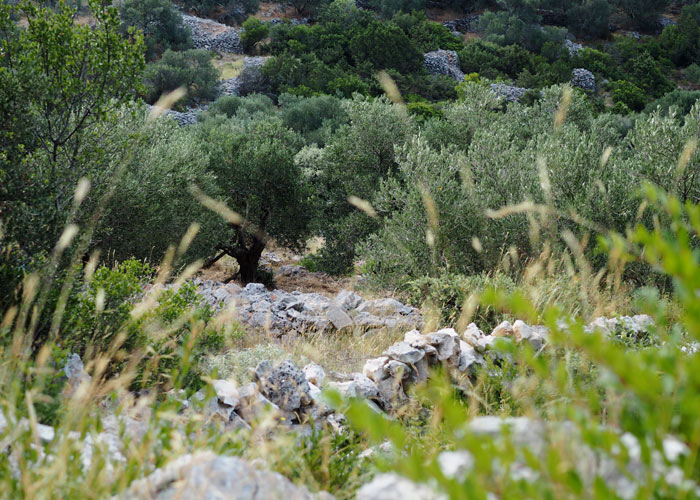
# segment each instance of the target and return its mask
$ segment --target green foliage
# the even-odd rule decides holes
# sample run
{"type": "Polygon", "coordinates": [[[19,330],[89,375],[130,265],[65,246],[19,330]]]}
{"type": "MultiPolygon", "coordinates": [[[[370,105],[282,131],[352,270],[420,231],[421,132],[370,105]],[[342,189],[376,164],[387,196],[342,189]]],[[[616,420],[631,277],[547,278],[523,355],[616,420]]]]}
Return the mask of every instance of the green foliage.
{"type": "MultiPolygon", "coordinates": [[[[64,327],[65,332],[61,339],[61,345],[68,350],[89,358],[101,353],[121,351],[127,356],[135,355],[143,357],[134,384],[148,387],[152,384],[164,384],[174,369],[180,366],[183,346],[189,342],[198,355],[222,349],[225,337],[221,332],[203,327],[212,317],[212,310],[196,292],[196,285],[187,282],[176,289],[167,289],[157,293],[158,287],[150,292],[156,300],[155,306],[144,313],[133,315],[134,309],[141,299],[145,288],[152,282],[155,272],[151,267],[138,260],[128,260],[113,268],[99,267],[88,284],[72,300],[66,311],[64,327]]],[[[123,363],[113,363],[108,370],[108,374],[118,373],[123,367],[123,363]]]]}
{"type": "Polygon", "coordinates": [[[307,170],[317,177],[315,184],[320,228],[327,244],[318,258],[321,269],[340,274],[345,273],[352,269],[356,245],[375,229],[376,223],[347,202],[350,196],[371,200],[381,179],[395,170],[394,147],[406,141],[415,128],[405,108],[393,105],[384,99],[372,100],[358,97],[344,103],[344,108],[349,117],[350,125],[339,128],[332,141],[318,154],[308,157],[307,170]]]}
{"type": "Polygon", "coordinates": [[[667,116],[675,107],[676,116],[682,121],[685,117],[700,98],[700,91],[691,91],[677,90],[667,94],[647,105],[643,111],[650,113],[659,110],[662,115],[667,116]]]}
{"type": "MultiPolygon", "coordinates": [[[[346,414],[353,429],[366,435],[374,444],[389,439],[397,452],[378,466],[426,485],[449,498],[462,498],[465,493],[498,494],[515,498],[579,498],[588,485],[593,485],[589,497],[602,499],[616,496],[621,490],[608,482],[614,468],[632,466],[632,455],[619,456],[617,450],[642,446],[645,456],[662,455],[669,436],[675,436],[683,444],[694,434],[700,402],[694,377],[699,359],[686,351],[688,344],[699,339],[700,302],[697,296],[699,260],[693,244],[700,234],[698,205],[683,202],[647,185],[644,196],[651,208],[671,219],[670,224],[657,225],[652,229],[641,223],[625,236],[611,233],[605,252],[618,253],[625,262],[644,261],[673,278],[675,299],[681,303],[684,311],[680,324],[673,324],[662,301],[650,294],[644,301],[645,312],[653,316],[655,325],[646,339],[632,339],[629,332],[618,332],[610,337],[585,331],[581,320],[565,317],[556,305],[548,306],[542,315],[536,313],[534,305],[519,292],[492,292],[482,295],[481,305],[544,322],[550,332],[550,346],[541,353],[503,343],[490,363],[480,369],[477,375],[461,384],[442,372],[433,373],[431,380],[413,393],[420,403],[419,433],[407,417],[392,420],[378,416],[360,401],[334,402],[346,414]],[[477,415],[526,416],[547,426],[541,438],[527,438],[530,428],[517,430],[517,420],[488,432],[470,426],[472,417],[477,415]],[[475,461],[460,476],[447,476],[439,465],[438,455],[445,450],[466,450],[475,461]],[[588,453],[610,458],[610,467],[591,476],[580,468],[588,453]],[[512,477],[517,464],[524,464],[538,475],[535,482],[512,477]],[[543,449],[538,452],[532,444],[540,443],[543,449]]],[[[672,498],[687,495],[682,482],[672,484],[653,474],[641,474],[633,480],[652,498],[672,498]]],[[[684,479],[694,484],[697,479],[697,469],[682,464],[693,463],[698,452],[694,446],[678,461],[684,479]]],[[[643,468],[652,467],[651,459],[640,458],[643,468]]],[[[491,416],[488,426],[497,421],[491,416]]]]}
{"type": "Polygon", "coordinates": [[[130,329],[127,336],[120,345],[116,337],[131,320],[130,314],[134,301],[144,288],[155,276],[154,270],[145,263],[135,260],[127,260],[115,268],[101,267],[96,270],[92,280],[86,290],[79,294],[74,303],[69,306],[66,313],[66,334],[61,340],[65,347],[81,355],[86,354],[88,347],[96,352],[107,352],[116,340],[117,348],[122,347],[129,352],[144,346],[147,341],[144,332],[137,328],[130,329]]]}
{"type": "Polygon", "coordinates": [[[591,39],[600,38],[608,34],[609,20],[611,10],[608,0],[585,0],[587,1],[575,2],[566,12],[567,27],[578,36],[591,39]]]}
{"type": "MultiPolygon", "coordinates": [[[[78,216],[79,201],[73,196],[78,180],[85,176],[96,186],[111,175],[103,166],[104,153],[111,147],[103,141],[104,125],[139,86],[139,76],[143,67],[143,41],[137,34],[129,42],[119,34],[119,20],[116,9],[91,0],[90,7],[97,22],[94,28],[77,24],[73,18],[74,12],[61,2],[55,10],[37,8],[33,2],[19,2],[15,8],[4,1],[0,6],[0,40],[3,56],[0,65],[0,114],[3,118],[0,127],[0,194],[3,216],[2,246],[16,243],[27,259],[38,253],[48,253],[56,242],[66,223],[78,216]],[[26,29],[19,29],[12,18],[15,11],[26,18],[26,29]]],[[[86,199],[86,206],[96,198],[86,199]]]]}
{"type": "Polygon", "coordinates": [[[252,51],[256,44],[268,36],[269,26],[263,23],[255,17],[250,17],[241,25],[244,30],[241,35],[241,41],[246,52],[252,51]]]}
{"type": "Polygon", "coordinates": [[[300,97],[289,94],[282,94],[278,100],[281,112],[282,121],[285,126],[301,134],[307,144],[316,144],[323,147],[327,140],[332,137],[339,127],[348,122],[347,112],[342,108],[342,100],[329,96],[300,97]]]}
{"type": "Polygon", "coordinates": [[[527,50],[538,53],[542,51],[543,46],[549,42],[561,45],[566,35],[566,29],[553,27],[541,27],[507,12],[492,12],[488,11],[479,18],[479,30],[486,35],[486,40],[504,46],[519,44],[527,50]]]}
{"type": "Polygon", "coordinates": [[[126,0],[119,5],[119,11],[122,22],[121,30],[124,34],[128,33],[130,28],[134,28],[142,32],[146,48],[146,61],[152,61],[159,57],[165,50],[170,49],[177,51],[193,48],[189,29],[183,24],[182,17],[170,0],[126,0]]]}
{"type": "Polygon", "coordinates": [[[223,23],[232,24],[238,22],[242,22],[248,14],[254,14],[259,8],[259,0],[183,0],[182,3],[186,9],[190,9],[194,11],[198,17],[213,18],[223,23]]]}
{"type": "Polygon", "coordinates": [[[178,102],[177,106],[181,107],[198,102],[200,100],[210,100],[217,96],[218,72],[211,62],[211,53],[203,49],[193,49],[180,52],[175,52],[171,50],[166,50],[161,59],[146,66],[144,73],[144,82],[147,88],[145,96],[147,102],[153,104],[163,95],[182,87],[186,90],[187,94],[186,98],[178,102]]]}
{"type": "Polygon", "coordinates": [[[102,221],[93,238],[93,246],[100,248],[107,257],[118,262],[133,257],[158,262],[163,259],[169,247],[184,237],[191,229],[192,224],[196,223],[196,236],[187,247],[181,247],[174,265],[179,268],[211,254],[225,226],[219,217],[201,205],[188,191],[194,184],[212,196],[221,194],[214,175],[210,172],[206,148],[194,138],[191,132],[169,119],[147,120],[142,112],[131,117],[128,110],[123,113],[121,121],[114,133],[114,142],[123,141],[129,144],[130,154],[112,159],[123,168],[115,187],[119,194],[105,208],[102,221]]]}
{"type": "Polygon", "coordinates": [[[370,0],[367,2],[368,7],[373,9],[380,13],[383,17],[388,19],[400,12],[411,12],[424,10],[426,6],[426,0],[370,0]]]}
{"type": "Polygon", "coordinates": [[[617,110],[623,110],[640,111],[644,108],[646,99],[643,90],[638,87],[634,84],[630,82],[621,80],[612,83],[613,89],[612,96],[616,105],[620,104],[625,107],[614,108],[617,110]]]}
{"type": "Polygon", "coordinates": [[[692,83],[696,85],[700,85],[700,67],[697,63],[693,63],[684,70],[684,75],[687,80],[692,83]]]}
{"type": "Polygon", "coordinates": [[[303,144],[296,133],[286,128],[275,118],[241,121],[228,121],[218,117],[203,122],[193,132],[197,142],[206,146],[209,157],[209,169],[216,177],[219,188],[227,205],[240,215],[238,220],[229,220],[230,230],[220,232],[217,248],[238,260],[242,281],[251,282],[256,281],[259,258],[269,239],[274,238],[278,244],[295,249],[302,247],[309,232],[308,205],[308,181],[294,161],[294,157],[303,144]]]}
{"type": "MultiPolygon", "coordinates": [[[[496,272],[492,275],[481,274],[468,276],[462,275],[446,274],[434,277],[423,277],[406,282],[406,293],[412,303],[421,306],[427,311],[439,314],[439,324],[453,327],[457,327],[463,307],[468,299],[473,295],[475,299],[479,297],[487,290],[496,289],[506,293],[513,293],[516,289],[516,283],[509,277],[501,272],[496,272]]],[[[504,315],[487,304],[479,304],[473,314],[472,320],[485,331],[492,329],[504,319],[504,315]]]]}
{"type": "Polygon", "coordinates": [[[623,10],[633,24],[640,29],[645,30],[653,30],[656,26],[659,16],[669,4],[669,0],[615,0],[615,4],[623,10]]]}
{"type": "Polygon", "coordinates": [[[306,13],[312,16],[315,16],[324,3],[322,0],[291,0],[291,4],[296,10],[299,15],[306,13]]]}

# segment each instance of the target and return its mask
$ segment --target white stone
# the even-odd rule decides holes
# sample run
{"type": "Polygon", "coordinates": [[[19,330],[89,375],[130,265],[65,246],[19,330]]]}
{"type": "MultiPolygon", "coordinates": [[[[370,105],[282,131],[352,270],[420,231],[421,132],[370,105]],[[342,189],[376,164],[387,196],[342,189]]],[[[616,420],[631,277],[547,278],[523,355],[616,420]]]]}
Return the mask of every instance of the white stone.
{"type": "Polygon", "coordinates": [[[217,397],[221,403],[235,409],[239,405],[240,399],[236,385],[232,382],[225,380],[214,380],[212,384],[217,397]]]}
{"type": "Polygon", "coordinates": [[[394,473],[384,473],[376,476],[368,483],[362,486],[358,491],[355,500],[443,500],[447,500],[446,496],[438,493],[426,485],[416,483],[404,477],[394,473]]]}
{"type": "Polygon", "coordinates": [[[383,352],[383,355],[405,363],[413,364],[424,357],[425,353],[421,350],[414,348],[409,344],[405,342],[397,342],[383,352]]]}
{"type": "Polygon", "coordinates": [[[363,374],[375,382],[378,382],[385,379],[390,376],[385,368],[386,363],[390,360],[387,356],[380,356],[382,357],[368,359],[365,363],[363,370],[363,374]]]}
{"type": "Polygon", "coordinates": [[[533,331],[531,327],[521,320],[516,320],[513,324],[512,328],[513,332],[513,337],[516,342],[521,342],[524,340],[529,340],[533,333],[533,331]]]}
{"type": "Polygon", "coordinates": [[[448,451],[440,453],[437,458],[438,464],[442,472],[445,477],[459,481],[463,481],[468,473],[472,471],[475,463],[473,455],[469,452],[465,450],[460,450],[458,451],[448,451]]]}
{"type": "Polygon", "coordinates": [[[311,363],[304,366],[303,371],[306,378],[308,382],[313,384],[318,387],[322,387],[326,376],[325,372],[321,366],[315,363],[311,363]]]}
{"type": "Polygon", "coordinates": [[[509,337],[513,335],[513,327],[509,321],[503,321],[492,331],[491,336],[496,337],[509,337]]]}

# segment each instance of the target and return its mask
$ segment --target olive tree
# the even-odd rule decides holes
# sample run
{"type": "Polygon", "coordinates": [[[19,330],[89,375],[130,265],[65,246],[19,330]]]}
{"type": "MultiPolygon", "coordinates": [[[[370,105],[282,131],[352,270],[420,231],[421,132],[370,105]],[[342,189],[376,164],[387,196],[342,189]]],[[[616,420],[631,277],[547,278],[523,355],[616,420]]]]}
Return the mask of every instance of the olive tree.
{"type": "Polygon", "coordinates": [[[240,280],[246,283],[253,282],[258,279],[258,264],[262,253],[271,238],[279,244],[294,249],[302,248],[309,234],[311,216],[310,212],[308,182],[293,158],[302,145],[301,137],[282,125],[279,119],[267,118],[238,121],[228,120],[219,115],[204,121],[195,132],[202,143],[206,145],[209,156],[209,171],[215,175],[224,201],[237,215],[227,220],[229,230],[221,234],[216,248],[220,255],[228,255],[236,259],[240,267],[240,280]]]}

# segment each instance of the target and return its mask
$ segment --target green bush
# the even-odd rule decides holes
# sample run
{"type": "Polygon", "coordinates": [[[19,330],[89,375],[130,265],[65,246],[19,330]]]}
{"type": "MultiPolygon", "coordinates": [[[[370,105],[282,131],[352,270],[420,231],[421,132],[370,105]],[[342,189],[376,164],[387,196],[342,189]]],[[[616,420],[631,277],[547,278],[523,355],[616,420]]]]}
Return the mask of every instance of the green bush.
{"type": "MultiPolygon", "coordinates": [[[[408,281],[405,286],[406,294],[410,302],[433,314],[437,314],[439,319],[438,324],[453,327],[457,327],[466,302],[473,294],[475,303],[479,303],[478,298],[486,291],[490,289],[496,289],[506,293],[514,293],[517,288],[516,283],[508,276],[500,272],[489,275],[482,274],[470,276],[447,274],[434,277],[423,277],[408,281]]],[[[486,332],[490,331],[506,317],[486,304],[480,304],[474,312],[471,320],[486,332]]]]}
{"type": "Polygon", "coordinates": [[[146,61],[154,61],[167,49],[178,51],[192,48],[192,42],[189,30],[183,23],[182,17],[170,0],[126,0],[119,5],[119,11],[122,22],[121,31],[126,34],[131,27],[138,29],[143,33],[146,50],[146,61]]]}
{"type": "Polygon", "coordinates": [[[615,104],[620,104],[626,107],[621,109],[627,109],[633,111],[640,111],[645,108],[646,98],[644,91],[631,82],[621,80],[612,83],[613,88],[612,95],[615,104]]]}
{"type": "MultiPolygon", "coordinates": [[[[60,340],[62,348],[79,354],[87,359],[102,353],[121,351],[126,356],[144,356],[139,365],[139,374],[133,384],[147,387],[153,384],[164,384],[174,369],[181,365],[182,350],[187,342],[192,341],[192,348],[197,355],[219,350],[224,346],[224,335],[220,332],[202,327],[212,318],[212,310],[197,293],[195,284],[186,283],[175,289],[167,289],[158,294],[155,306],[135,317],[132,313],[155,276],[155,271],[148,265],[136,260],[128,260],[113,268],[99,267],[88,284],[72,299],[66,311],[64,323],[64,334],[60,340]]],[[[123,366],[122,362],[113,362],[107,371],[109,375],[118,373],[123,366]]]]}
{"type": "Polygon", "coordinates": [[[667,94],[647,105],[644,110],[647,114],[659,110],[663,116],[667,116],[672,109],[676,109],[677,117],[682,121],[700,98],[700,91],[693,91],[677,90],[667,94]]]}
{"type": "Polygon", "coordinates": [[[687,80],[692,83],[696,85],[700,85],[700,67],[697,63],[693,63],[684,70],[684,75],[687,80]]]}
{"type": "Polygon", "coordinates": [[[241,41],[246,52],[251,52],[257,43],[267,37],[269,30],[269,26],[263,23],[255,17],[250,17],[241,25],[244,30],[241,35],[241,41]]]}
{"type": "Polygon", "coordinates": [[[145,97],[147,102],[153,104],[163,95],[181,87],[185,88],[187,95],[185,99],[178,102],[175,106],[182,108],[189,104],[193,104],[200,100],[210,100],[216,97],[218,84],[218,72],[211,62],[211,54],[208,50],[198,49],[179,52],[175,52],[171,50],[166,50],[161,59],[156,62],[148,64],[144,72],[144,82],[147,89],[145,97]]]}
{"type": "Polygon", "coordinates": [[[656,26],[659,16],[669,4],[671,0],[615,0],[615,4],[623,10],[633,24],[640,29],[645,30],[653,30],[656,26]]]}
{"type": "Polygon", "coordinates": [[[107,259],[122,261],[131,258],[147,259],[151,262],[161,262],[170,246],[177,242],[196,226],[196,235],[187,247],[180,249],[173,264],[177,270],[198,259],[207,258],[214,250],[220,233],[226,227],[220,217],[202,206],[188,191],[193,184],[213,197],[219,197],[222,193],[213,174],[208,171],[209,160],[205,146],[198,142],[192,131],[165,117],[152,122],[145,119],[143,113],[132,114],[127,110],[120,116],[121,120],[113,135],[114,143],[127,142],[131,152],[112,160],[123,170],[115,186],[117,194],[105,207],[101,222],[94,233],[93,246],[101,249],[107,259]]]}
{"type": "Polygon", "coordinates": [[[182,3],[185,8],[193,10],[199,17],[213,18],[223,23],[227,23],[231,24],[241,22],[245,19],[247,14],[254,14],[259,8],[259,0],[183,0],[182,3]]]}

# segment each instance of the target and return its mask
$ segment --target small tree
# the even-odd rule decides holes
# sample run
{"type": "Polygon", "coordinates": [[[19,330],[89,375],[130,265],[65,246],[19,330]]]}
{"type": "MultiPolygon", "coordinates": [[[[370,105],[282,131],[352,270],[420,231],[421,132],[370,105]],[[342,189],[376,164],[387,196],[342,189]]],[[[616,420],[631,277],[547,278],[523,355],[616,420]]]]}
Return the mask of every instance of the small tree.
{"type": "Polygon", "coordinates": [[[255,282],[258,277],[258,267],[260,256],[271,238],[281,245],[296,249],[302,248],[309,234],[310,211],[308,185],[306,179],[294,161],[294,156],[302,146],[302,142],[297,134],[286,128],[276,119],[266,119],[258,121],[236,122],[216,117],[203,123],[198,132],[202,141],[208,145],[210,157],[210,170],[215,174],[226,204],[237,213],[239,217],[229,221],[230,233],[222,237],[217,249],[221,255],[228,255],[236,259],[240,267],[240,280],[245,283],[255,282]]]}
{"type": "Polygon", "coordinates": [[[247,52],[251,51],[255,46],[255,44],[267,37],[269,30],[269,26],[264,24],[258,19],[250,16],[242,25],[244,30],[240,37],[244,47],[247,52]]]}
{"type": "Polygon", "coordinates": [[[656,27],[659,16],[669,4],[669,0],[616,0],[616,4],[622,9],[636,27],[643,30],[650,30],[656,27]]]}
{"type": "Polygon", "coordinates": [[[192,47],[190,32],[183,23],[182,17],[170,0],[125,0],[119,7],[120,16],[122,20],[121,31],[126,34],[131,26],[142,32],[146,46],[146,60],[152,61],[167,49],[184,50],[192,47]]]}
{"type": "Polygon", "coordinates": [[[16,242],[28,254],[48,251],[53,247],[72,210],[74,189],[80,177],[91,177],[94,186],[109,173],[101,169],[101,158],[104,153],[102,126],[106,118],[132,97],[143,69],[143,44],[140,34],[127,41],[119,32],[120,24],[117,11],[97,0],[90,0],[89,4],[95,19],[94,28],[74,23],[74,11],[61,2],[55,10],[38,8],[32,1],[20,1],[15,8],[6,2],[0,2],[0,147],[0,197],[5,239],[16,242]],[[13,20],[19,12],[25,19],[26,29],[19,28],[13,20]]]}
{"type": "Polygon", "coordinates": [[[203,49],[193,49],[182,52],[175,52],[171,50],[167,50],[159,61],[148,64],[144,73],[144,81],[147,87],[146,101],[153,104],[163,94],[174,90],[180,87],[184,87],[188,90],[186,99],[180,102],[180,106],[193,103],[199,99],[212,99],[217,96],[218,72],[211,62],[211,53],[203,49]]]}

